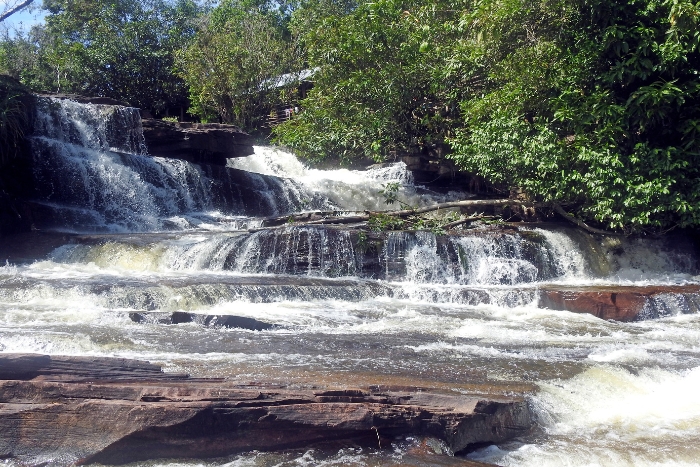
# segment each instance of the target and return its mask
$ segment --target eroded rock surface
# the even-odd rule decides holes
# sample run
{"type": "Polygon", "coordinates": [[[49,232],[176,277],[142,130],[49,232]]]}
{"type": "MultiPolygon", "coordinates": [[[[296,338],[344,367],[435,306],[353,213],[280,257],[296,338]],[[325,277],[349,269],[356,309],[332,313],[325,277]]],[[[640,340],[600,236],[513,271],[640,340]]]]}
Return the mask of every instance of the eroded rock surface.
{"type": "Polygon", "coordinates": [[[588,313],[603,319],[610,319],[620,321],[633,321],[656,318],[679,313],[695,313],[700,312],[700,285],[689,285],[671,286],[610,286],[600,287],[564,288],[545,287],[540,290],[539,306],[557,310],[564,310],[579,313],[588,313]]]}
{"type": "Polygon", "coordinates": [[[186,160],[193,163],[226,166],[226,159],[247,156],[253,154],[253,138],[235,126],[218,124],[180,123],[175,123],[154,119],[142,119],[144,137],[150,154],[154,156],[186,160]]]}
{"type": "Polygon", "coordinates": [[[337,446],[355,444],[377,447],[378,437],[389,440],[399,436],[429,436],[442,440],[451,451],[460,452],[482,443],[496,443],[526,433],[532,425],[531,415],[523,396],[483,395],[464,395],[411,388],[384,387],[328,389],[291,389],[272,384],[239,382],[217,379],[194,379],[178,374],[163,373],[157,366],[144,362],[120,359],[3,354],[0,360],[0,457],[30,464],[46,462],[56,465],[96,462],[114,464],[157,458],[199,458],[223,456],[242,451],[299,448],[319,444],[337,446]]]}

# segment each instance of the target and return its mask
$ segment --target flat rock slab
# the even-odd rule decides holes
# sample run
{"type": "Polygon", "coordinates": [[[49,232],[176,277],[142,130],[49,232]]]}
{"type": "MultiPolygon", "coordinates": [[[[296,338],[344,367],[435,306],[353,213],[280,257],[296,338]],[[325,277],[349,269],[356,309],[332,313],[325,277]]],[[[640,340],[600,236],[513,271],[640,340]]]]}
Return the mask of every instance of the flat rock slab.
{"type": "Polygon", "coordinates": [[[540,289],[539,306],[545,308],[591,314],[600,318],[621,321],[634,321],[657,318],[680,313],[696,313],[700,311],[700,285],[671,285],[667,286],[602,286],[580,287],[545,287],[540,289]]]}
{"type": "Polygon", "coordinates": [[[485,443],[497,443],[526,433],[534,423],[524,396],[482,395],[465,395],[412,388],[374,386],[367,388],[319,389],[295,389],[264,383],[243,384],[224,379],[193,379],[184,375],[163,373],[156,365],[134,360],[16,354],[0,354],[0,458],[17,460],[21,463],[61,465],[92,463],[119,464],[158,458],[197,458],[218,457],[251,450],[275,450],[301,448],[317,445],[336,447],[354,445],[390,447],[390,441],[398,436],[420,436],[440,439],[452,452],[460,452],[485,443]]]}

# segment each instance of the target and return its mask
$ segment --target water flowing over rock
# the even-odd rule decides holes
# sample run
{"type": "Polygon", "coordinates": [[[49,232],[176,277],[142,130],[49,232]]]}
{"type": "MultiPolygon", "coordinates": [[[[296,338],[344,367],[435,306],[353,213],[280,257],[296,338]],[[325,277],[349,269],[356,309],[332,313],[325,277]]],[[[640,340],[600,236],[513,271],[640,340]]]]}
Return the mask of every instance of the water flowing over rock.
{"type": "Polygon", "coordinates": [[[579,288],[543,288],[540,293],[540,305],[550,309],[570,311],[580,313],[588,313],[602,319],[610,319],[620,321],[633,321],[656,318],[681,314],[691,314],[700,312],[700,285],[689,285],[677,286],[662,286],[626,287],[622,286],[612,287],[608,286],[579,288]]]}
{"type": "MultiPolygon", "coordinates": [[[[39,97],[34,134],[31,138],[35,183],[35,227],[41,229],[113,231],[136,231],[180,228],[229,219],[233,216],[260,215],[276,215],[299,208],[304,203],[314,202],[305,198],[302,203],[300,190],[293,190],[294,183],[277,178],[213,165],[196,165],[183,160],[152,157],[147,149],[138,109],[115,106],[81,104],[68,100],[39,97]]],[[[246,143],[237,150],[239,154],[245,152],[246,143]]],[[[313,207],[326,207],[321,201],[313,207]]],[[[215,150],[203,146],[202,151],[215,150]]]]}
{"type": "Polygon", "coordinates": [[[313,225],[295,226],[288,220],[326,210],[349,214],[389,209],[382,191],[394,186],[402,204],[417,207],[470,198],[470,193],[431,190],[418,184],[404,162],[358,170],[319,170],[307,167],[292,154],[272,147],[255,147],[253,155],[228,159],[225,166],[157,156],[148,146],[136,109],[38,98],[28,177],[36,182],[20,215],[38,230],[0,242],[0,362],[0,453],[9,465],[136,461],[136,467],[161,465],[148,459],[182,456],[165,462],[190,467],[205,465],[279,466],[472,466],[476,460],[517,467],[536,465],[696,465],[699,454],[700,413],[695,395],[700,384],[700,252],[696,233],[678,230],[662,238],[630,238],[595,235],[567,225],[475,222],[451,231],[375,231],[365,228],[313,225]]]}

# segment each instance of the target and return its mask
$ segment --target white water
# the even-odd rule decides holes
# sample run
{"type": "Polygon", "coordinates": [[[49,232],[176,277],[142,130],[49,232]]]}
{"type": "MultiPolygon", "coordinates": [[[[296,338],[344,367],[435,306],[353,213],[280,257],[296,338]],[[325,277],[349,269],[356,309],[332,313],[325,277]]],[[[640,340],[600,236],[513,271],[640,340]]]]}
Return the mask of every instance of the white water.
{"type": "Polygon", "coordinates": [[[413,185],[413,178],[403,162],[392,163],[363,170],[338,169],[334,170],[320,170],[307,167],[292,154],[276,148],[268,147],[255,147],[255,154],[244,158],[229,159],[227,166],[255,173],[280,177],[288,181],[286,189],[290,192],[298,192],[298,198],[309,197],[308,193],[319,193],[326,200],[328,208],[352,211],[396,209],[400,208],[399,204],[387,205],[381,191],[388,183],[398,183],[400,187],[398,200],[406,205],[417,206],[457,199],[464,199],[466,193],[454,192],[444,195],[439,195],[413,185]]]}
{"type": "MultiPolygon", "coordinates": [[[[508,466],[699,466],[700,404],[696,395],[700,382],[700,315],[677,295],[657,298],[666,318],[630,323],[605,322],[592,316],[537,308],[537,289],[543,285],[698,284],[696,260],[673,242],[596,239],[572,229],[481,230],[443,239],[430,233],[390,233],[374,244],[372,234],[361,243],[346,231],[306,228],[251,232],[236,229],[259,224],[259,219],[244,215],[232,201],[225,211],[210,203],[212,184],[204,170],[188,163],[147,157],[135,119],[128,137],[115,140],[100,107],[53,103],[56,112],[44,114],[43,133],[33,141],[42,154],[53,146],[51,171],[74,182],[52,193],[75,186],[80,196],[44,200],[90,216],[84,230],[135,233],[76,239],[35,263],[0,266],[0,352],[34,352],[54,354],[118,356],[148,360],[198,376],[228,376],[248,380],[276,380],[284,383],[341,385],[384,382],[445,387],[458,392],[470,380],[511,380],[533,382],[541,389],[530,397],[540,428],[527,437],[472,453],[469,457],[508,466]],[[194,323],[172,326],[130,321],[129,311],[181,311],[251,317],[278,325],[268,332],[206,327],[194,323]]],[[[418,204],[444,199],[414,186],[401,164],[365,171],[322,171],[306,168],[287,152],[257,147],[255,156],[230,162],[233,167],[279,178],[252,178],[264,199],[259,205],[276,215],[307,207],[349,210],[385,208],[379,190],[388,182],[400,182],[403,203],[418,204]]],[[[317,450],[265,454],[248,453],[210,462],[152,462],[145,465],[320,466],[460,465],[460,459],[415,456],[410,439],[385,450],[348,449],[337,452],[317,450]]],[[[75,230],[84,224],[70,221],[62,229],[75,230]]],[[[127,109],[120,120],[135,118],[127,109]]]]}

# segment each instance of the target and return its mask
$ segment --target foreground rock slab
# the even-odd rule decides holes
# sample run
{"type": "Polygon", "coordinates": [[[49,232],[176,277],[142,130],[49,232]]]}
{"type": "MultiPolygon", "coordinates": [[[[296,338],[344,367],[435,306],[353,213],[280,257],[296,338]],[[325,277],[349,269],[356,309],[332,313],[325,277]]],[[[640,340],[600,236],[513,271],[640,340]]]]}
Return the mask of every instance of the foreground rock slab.
{"type": "Polygon", "coordinates": [[[700,285],[669,285],[665,286],[600,286],[571,288],[567,287],[545,287],[540,290],[539,306],[551,309],[591,314],[599,318],[621,321],[634,321],[657,318],[670,315],[696,313],[700,312],[700,285]]]}
{"type": "Polygon", "coordinates": [[[523,396],[464,395],[409,388],[373,386],[368,388],[296,389],[262,383],[242,383],[220,379],[194,379],[181,374],[163,373],[158,366],[134,360],[80,357],[56,357],[28,354],[0,354],[0,458],[17,460],[21,463],[61,465],[96,463],[117,464],[159,458],[196,458],[217,457],[250,450],[280,450],[320,445],[338,447],[347,445],[388,446],[390,440],[407,435],[432,437],[442,440],[451,451],[460,452],[485,443],[497,443],[526,433],[534,423],[523,396]]]}

